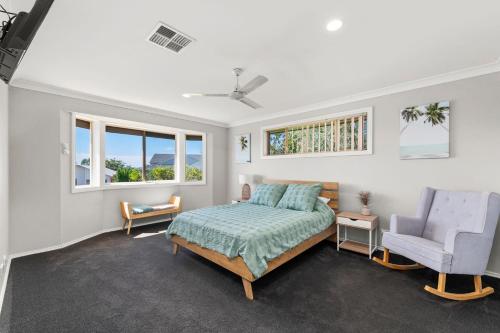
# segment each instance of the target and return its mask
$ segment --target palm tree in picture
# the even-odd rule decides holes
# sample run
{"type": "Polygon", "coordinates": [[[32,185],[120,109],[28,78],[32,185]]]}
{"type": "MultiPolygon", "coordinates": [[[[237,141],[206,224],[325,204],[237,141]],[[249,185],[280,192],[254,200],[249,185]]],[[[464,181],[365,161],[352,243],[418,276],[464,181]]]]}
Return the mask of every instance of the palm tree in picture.
{"type": "Polygon", "coordinates": [[[441,127],[447,131],[448,131],[448,128],[444,126],[444,122],[446,121],[446,116],[449,112],[449,106],[447,105],[441,105],[438,103],[432,103],[427,106],[426,107],[425,118],[424,123],[431,123],[432,126],[440,125],[441,127]]]}
{"type": "Polygon", "coordinates": [[[401,129],[400,134],[400,135],[407,129],[411,122],[417,121],[423,114],[418,108],[417,106],[406,107],[401,113],[402,120],[403,119],[406,123],[406,125],[401,129]]]}
{"type": "Polygon", "coordinates": [[[248,146],[248,140],[245,136],[241,136],[240,139],[241,151],[244,151],[248,146]]]}

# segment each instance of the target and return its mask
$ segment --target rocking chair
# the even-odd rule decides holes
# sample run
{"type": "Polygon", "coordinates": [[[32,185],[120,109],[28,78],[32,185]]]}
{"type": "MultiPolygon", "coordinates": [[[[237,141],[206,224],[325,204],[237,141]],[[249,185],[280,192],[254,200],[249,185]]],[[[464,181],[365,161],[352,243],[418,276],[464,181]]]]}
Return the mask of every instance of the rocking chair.
{"type": "Polygon", "coordinates": [[[500,213],[500,195],[496,193],[480,192],[455,192],[425,188],[422,193],[416,217],[408,217],[392,215],[390,223],[390,231],[383,233],[382,243],[384,250],[383,259],[376,258],[372,259],[380,264],[393,269],[402,270],[415,269],[427,267],[439,272],[438,284],[437,289],[426,285],[424,289],[431,293],[444,298],[455,300],[468,300],[484,297],[494,292],[493,288],[489,287],[483,288],[481,278],[485,271],[491,251],[494,236],[500,213]],[[461,294],[445,292],[446,274],[466,274],[474,276],[474,291],[469,293],[461,294]],[[400,265],[389,262],[389,250],[415,261],[415,264],[405,265],[400,265]]]}

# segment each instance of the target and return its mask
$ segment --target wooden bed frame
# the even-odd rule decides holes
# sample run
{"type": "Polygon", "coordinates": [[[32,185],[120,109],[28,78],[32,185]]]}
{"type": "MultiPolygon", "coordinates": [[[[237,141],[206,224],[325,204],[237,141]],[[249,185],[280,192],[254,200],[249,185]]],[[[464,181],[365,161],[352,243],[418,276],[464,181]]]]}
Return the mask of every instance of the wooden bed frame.
{"type": "MultiPolygon", "coordinates": [[[[252,282],[257,280],[250,271],[241,257],[229,258],[224,255],[214,251],[189,242],[177,235],[172,235],[171,240],[173,243],[173,254],[176,255],[180,247],[188,249],[195,253],[240,276],[241,277],[246,297],[250,300],[253,300],[252,282]]],[[[336,241],[336,228],[334,223],[330,227],[306,240],[295,247],[285,252],[278,257],[268,262],[268,267],[262,276],[268,273],[302,253],[325,239],[332,241],[336,241]]],[[[330,199],[328,206],[337,212],[338,208],[338,190],[339,186],[337,182],[320,182],[324,185],[319,195],[330,199]]],[[[277,180],[264,179],[263,183],[272,184],[313,184],[319,182],[311,181],[277,180]]]]}

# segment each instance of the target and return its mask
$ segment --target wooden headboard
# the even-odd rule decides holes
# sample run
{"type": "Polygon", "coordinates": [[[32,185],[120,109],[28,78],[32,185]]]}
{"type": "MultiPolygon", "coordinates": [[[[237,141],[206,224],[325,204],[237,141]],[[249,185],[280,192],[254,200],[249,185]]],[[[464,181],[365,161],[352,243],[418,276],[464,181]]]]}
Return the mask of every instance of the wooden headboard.
{"type": "Polygon", "coordinates": [[[338,206],[339,191],[338,193],[339,186],[338,182],[331,182],[313,181],[291,180],[282,180],[268,179],[264,179],[262,182],[265,184],[314,184],[321,183],[323,187],[320,193],[320,196],[325,197],[330,199],[328,206],[338,213],[338,206]]]}

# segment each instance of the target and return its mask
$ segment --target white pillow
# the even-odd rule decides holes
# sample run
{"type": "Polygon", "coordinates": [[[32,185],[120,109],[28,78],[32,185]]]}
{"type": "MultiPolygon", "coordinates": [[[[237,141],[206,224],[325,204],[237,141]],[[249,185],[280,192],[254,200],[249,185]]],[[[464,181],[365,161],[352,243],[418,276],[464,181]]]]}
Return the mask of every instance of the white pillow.
{"type": "Polygon", "coordinates": [[[330,199],[325,197],[318,196],[318,199],[325,203],[326,205],[330,200],[330,199]]]}

